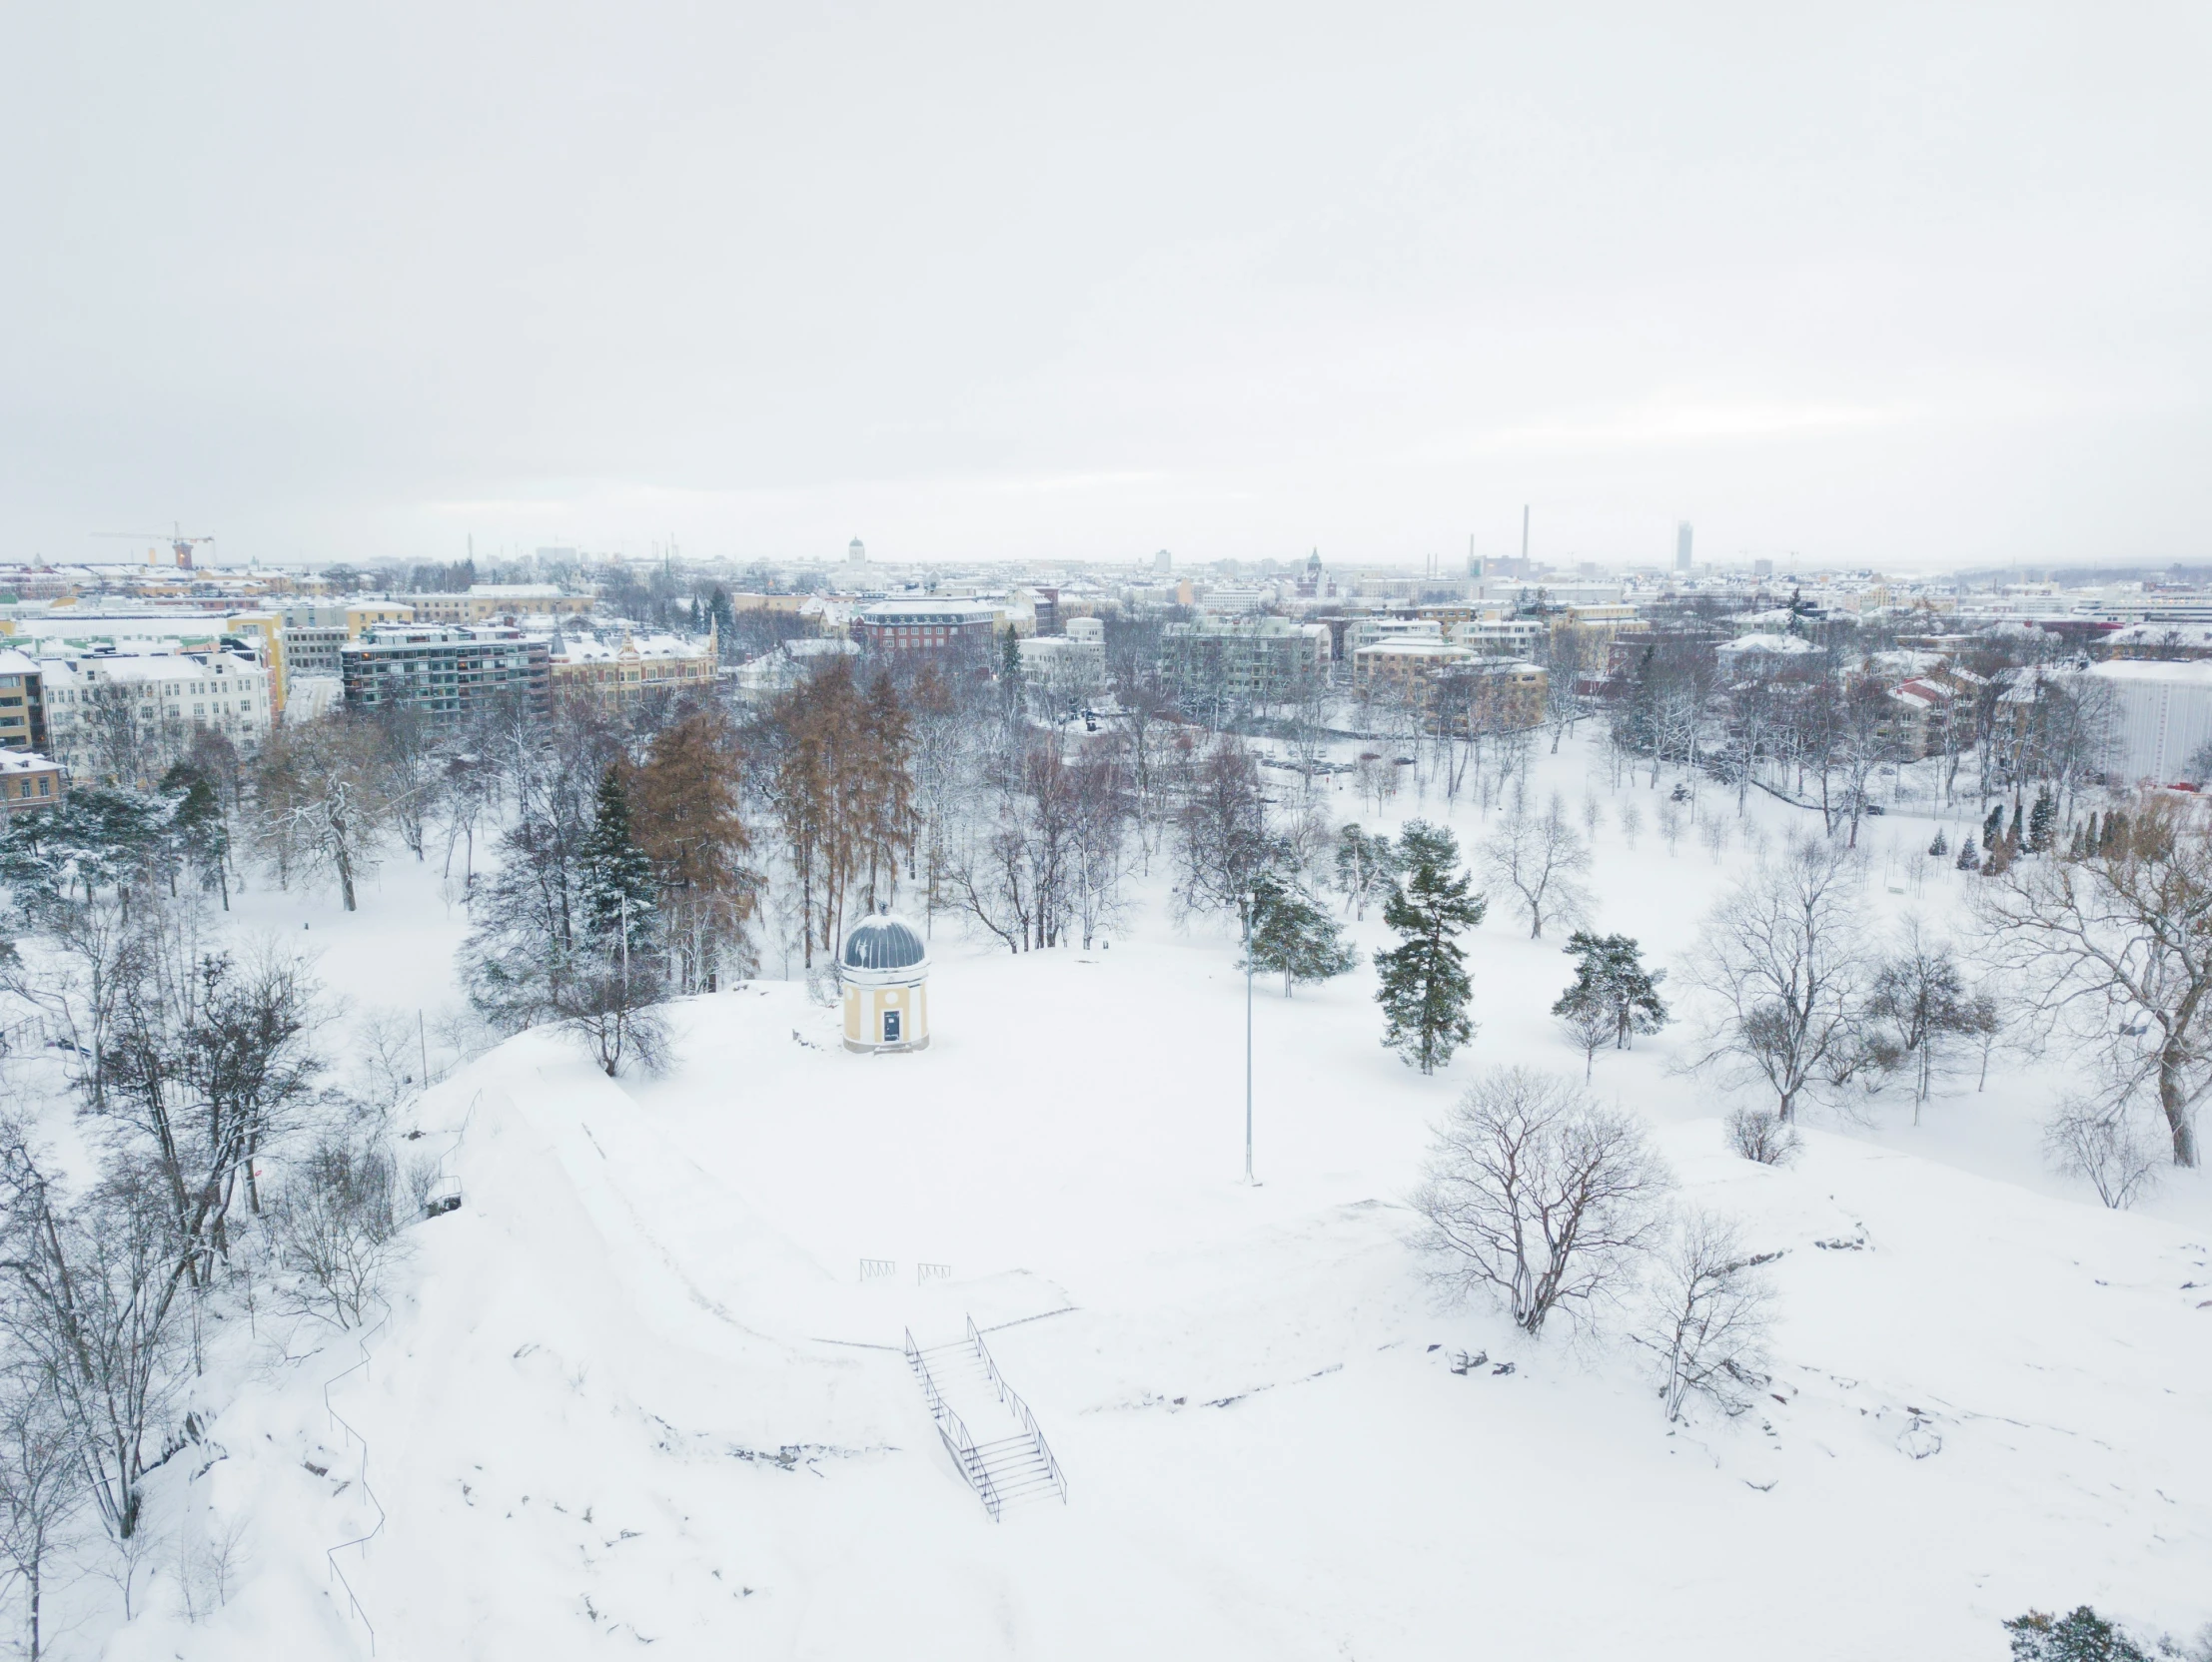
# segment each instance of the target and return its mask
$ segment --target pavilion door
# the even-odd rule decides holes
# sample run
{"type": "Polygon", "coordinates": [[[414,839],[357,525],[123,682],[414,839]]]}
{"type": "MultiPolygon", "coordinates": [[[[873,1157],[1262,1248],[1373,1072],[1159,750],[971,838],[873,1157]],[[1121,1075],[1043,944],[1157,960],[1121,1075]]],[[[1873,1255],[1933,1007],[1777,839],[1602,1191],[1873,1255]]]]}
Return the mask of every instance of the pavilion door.
{"type": "Polygon", "coordinates": [[[902,1011],[894,1010],[886,1010],[883,1015],[883,1043],[888,1044],[901,1042],[902,1011]]]}

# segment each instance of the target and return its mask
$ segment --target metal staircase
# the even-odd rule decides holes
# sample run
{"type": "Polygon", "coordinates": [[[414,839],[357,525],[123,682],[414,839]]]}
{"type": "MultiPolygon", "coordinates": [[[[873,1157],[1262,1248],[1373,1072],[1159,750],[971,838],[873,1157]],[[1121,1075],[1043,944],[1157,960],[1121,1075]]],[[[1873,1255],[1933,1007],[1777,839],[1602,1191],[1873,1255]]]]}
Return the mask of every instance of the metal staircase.
{"type": "Polygon", "coordinates": [[[1066,1503],[1067,1482],[1028,1406],[1002,1377],[970,1315],[964,1338],[925,1348],[918,1347],[909,1328],[905,1334],[904,1354],[921,1387],[938,1432],[961,1474],[976,1491],[994,1521],[1014,1502],[1055,1493],[1066,1503]],[[980,1441],[970,1424],[982,1429],[980,1441]]]}

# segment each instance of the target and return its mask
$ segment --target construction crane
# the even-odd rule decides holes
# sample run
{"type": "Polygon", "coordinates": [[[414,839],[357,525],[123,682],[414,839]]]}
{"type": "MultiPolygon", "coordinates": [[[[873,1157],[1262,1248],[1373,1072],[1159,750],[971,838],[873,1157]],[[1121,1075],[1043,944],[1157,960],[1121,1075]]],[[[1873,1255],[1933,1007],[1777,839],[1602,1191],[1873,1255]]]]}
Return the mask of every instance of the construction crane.
{"type": "Polygon", "coordinates": [[[181,528],[174,525],[171,533],[122,533],[104,532],[91,534],[101,538],[119,538],[139,541],[168,542],[172,549],[176,566],[183,569],[191,569],[194,563],[193,548],[199,543],[212,543],[216,538],[212,535],[187,535],[181,532],[181,528]]]}

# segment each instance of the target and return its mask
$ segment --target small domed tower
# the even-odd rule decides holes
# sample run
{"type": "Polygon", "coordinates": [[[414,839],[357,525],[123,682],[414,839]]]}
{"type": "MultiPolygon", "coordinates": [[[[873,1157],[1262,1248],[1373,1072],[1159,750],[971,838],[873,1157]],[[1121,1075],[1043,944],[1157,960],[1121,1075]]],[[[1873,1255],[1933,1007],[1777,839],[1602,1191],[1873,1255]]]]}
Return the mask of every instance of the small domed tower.
{"type": "Polygon", "coordinates": [[[859,1053],[924,1050],[929,1042],[926,984],[928,965],[925,943],[910,924],[880,912],[855,925],[846,938],[838,969],[842,986],[844,1047],[859,1053]]]}

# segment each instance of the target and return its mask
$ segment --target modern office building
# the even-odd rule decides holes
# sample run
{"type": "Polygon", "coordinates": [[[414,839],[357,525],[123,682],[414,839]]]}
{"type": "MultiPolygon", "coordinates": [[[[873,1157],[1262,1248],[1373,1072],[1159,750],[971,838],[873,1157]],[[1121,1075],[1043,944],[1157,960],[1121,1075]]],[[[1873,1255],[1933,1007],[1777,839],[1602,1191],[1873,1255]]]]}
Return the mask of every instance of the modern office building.
{"type": "Polygon", "coordinates": [[[1678,573],[1688,573],[1692,568],[1692,526],[1688,521],[1678,522],[1677,528],[1675,558],[1675,568],[1678,573]]]}

